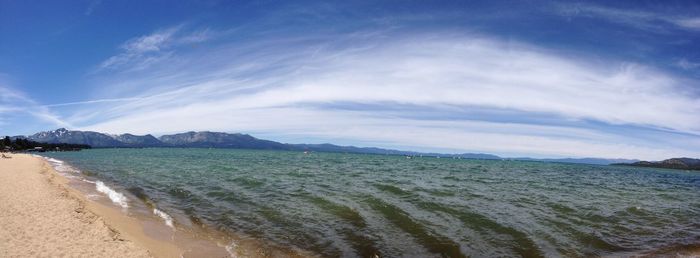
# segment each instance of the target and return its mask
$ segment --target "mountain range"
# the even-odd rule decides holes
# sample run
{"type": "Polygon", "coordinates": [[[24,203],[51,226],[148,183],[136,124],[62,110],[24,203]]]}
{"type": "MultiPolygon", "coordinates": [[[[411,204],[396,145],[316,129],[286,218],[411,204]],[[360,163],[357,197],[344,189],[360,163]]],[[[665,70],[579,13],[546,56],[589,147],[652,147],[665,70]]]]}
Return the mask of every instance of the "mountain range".
{"type": "Polygon", "coordinates": [[[700,170],[700,159],[686,158],[673,158],[654,162],[646,161],[640,161],[632,163],[615,164],[618,165],[634,166],[643,167],[666,168],[672,169],[693,170],[700,170]]]}
{"type": "MultiPolygon", "coordinates": [[[[327,143],[321,144],[290,144],[260,139],[247,134],[202,131],[198,132],[187,132],[156,137],[150,134],[144,135],[123,134],[113,135],[96,132],[68,130],[64,128],[51,131],[46,131],[27,136],[16,136],[12,138],[26,138],[35,142],[54,143],[87,144],[95,148],[128,148],[161,147],[202,148],[228,148],[274,150],[307,151],[353,153],[381,154],[418,156],[432,156],[448,158],[481,159],[505,159],[496,155],[479,153],[446,154],[440,153],[428,153],[387,149],[370,147],[341,146],[327,143]]],[[[590,164],[605,165],[616,163],[631,163],[639,160],[585,158],[579,159],[544,159],[522,158],[507,158],[511,160],[518,160],[590,164]]]]}
{"type": "Polygon", "coordinates": [[[277,150],[304,151],[337,152],[379,154],[404,155],[420,155],[482,159],[501,159],[496,155],[471,153],[457,154],[424,153],[367,147],[342,146],[331,144],[289,144],[255,138],[247,134],[202,131],[198,132],[188,132],[161,136],[157,138],[150,134],[144,135],[123,134],[117,135],[111,135],[97,132],[68,130],[64,128],[51,131],[46,131],[27,136],[16,136],[12,138],[26,138],[35,142],[54,143],[88,144],[94,148],[128,148],[161,147],[202,148],[227,148],[250,149],[277,150]]]}

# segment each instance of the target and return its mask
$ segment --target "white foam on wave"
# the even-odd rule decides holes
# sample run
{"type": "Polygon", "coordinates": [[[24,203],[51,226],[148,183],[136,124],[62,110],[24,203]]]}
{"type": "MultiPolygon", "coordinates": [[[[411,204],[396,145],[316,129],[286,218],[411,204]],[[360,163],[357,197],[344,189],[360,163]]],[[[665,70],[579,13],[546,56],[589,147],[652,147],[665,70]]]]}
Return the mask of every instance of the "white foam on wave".
{"type": "Polygon", "coordinates": [[[70,172],[77,173],[78,171],[72,167],[67,165],[59,164],[54,166],[54,169],[59,172],[70,172]]]}
{"type": "Polygon", "coordinates": [[[61,173],[61,177],[62,176],[65,178],[72,180],[81,180],[82,178],[78,176],[70,175],[65,173],[61,173]]]}
{"type": "Polygon", "coordinates": [[[236,250],[238,246],[235,241],[232,241],[230,244],[225,246],[225,250],[229,253],[230,257],[235,258],[237,257],[236,252],[236,250]]]}
{"type": "Polygon", "coordinates": [[[73,179],[78,178],[80,177],[70,176],[69,173],[79,173],[79,170],[76,169],[67,164],[64,163],[64,161],[52,158],[39,156],[37,154],[37,157],[41,157],[45,159],[53,168],[56,171],[63,176],[73,179]]]}
{"type": "MultiPolygon", "coordinates": [[[[124,208],[128,208],[128,200],[125,195],[114,190],[105,185],[102,181],[92,181],[84,178],[80,176],[71,175],[71,173],[80,174],[79,170],[74,168],[69,165],[64,163],[64,161],[52,158],[46,157],[42,157],[47,160],[58,173],[67,178],[77,180],[81,180],[87,183],[95,184],[97,191],[102,193],[106,195],[112,202],[124,208]]],[[[95,199],[96,195],[89,194],[85,195],[90,199],[95,199]]]]}
{"type": "Polygon", "coordinates": [[[61,164],[65,163],[64,162],[60,160],[52,158],[47,158],[47,161],[54,163],[61,164]]]}
{"type": "Polygon", "coordinates": [[[101,181],[96,181],[96,187],[97,191],[101,192],[107,195],[112,202],[124,208],[128,208],[128,204],[126,196],[112,189],[107,186],[101,181]]]}
{"type": "Polygon", "coordinates": [[[158,209],[155,209],[154,207],[153,212],[154,214],[164,220],[165,224],[170,227],[174,229],[174,223],[172,217],[166,213],[158,209]]]}

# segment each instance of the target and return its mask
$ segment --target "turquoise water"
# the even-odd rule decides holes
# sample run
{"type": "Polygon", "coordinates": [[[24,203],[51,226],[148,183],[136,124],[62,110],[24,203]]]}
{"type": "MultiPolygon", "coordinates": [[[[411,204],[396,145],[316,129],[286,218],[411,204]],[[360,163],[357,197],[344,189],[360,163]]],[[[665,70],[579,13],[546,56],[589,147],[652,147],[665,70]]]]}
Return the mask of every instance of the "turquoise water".
{"type": "Polygon", "coordinates": [[[175,224],[199,223],[227,232],[285,247],[303,250],[326,257],[366,257],[377,254],[383,257],[411,256],[415,257],[580,256],[625,254],[700,242],[700,173],[642,168],[508,161],[463,160],[375,155],[210,149],[98,149],[77,152],[47,153],[51,157],[62,160],[80,169],[85,176],[103,181],[116,190],[127,194],[131,203],[146,199],[156,203],[160,209],[176,218],[175,224]]]}

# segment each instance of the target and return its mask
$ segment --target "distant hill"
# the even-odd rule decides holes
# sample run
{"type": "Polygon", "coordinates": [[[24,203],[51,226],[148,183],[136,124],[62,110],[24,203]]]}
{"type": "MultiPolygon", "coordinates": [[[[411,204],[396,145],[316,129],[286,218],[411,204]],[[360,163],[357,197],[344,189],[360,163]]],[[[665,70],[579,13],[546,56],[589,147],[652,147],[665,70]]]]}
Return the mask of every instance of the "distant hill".
{"type": "Polygon", "coordinates": [[[164,146],[163,142],[162,142],[155,137],[149,134],[148,135],[140,136],[129,134],[122,134],[120,135],[113,136],[113,139],[119,142],[125,146],[134,147],[160,147],[164,146]]]}
{"type": "Polygon", "coordinates": [[[61,128],[53,131],[40,132],[30,136],[14,136],[18,138],[26,138],[37,142],[86,144],[98,148],[168,147],[197,148],[228,148],[274,150],[286,150],[328,152],[381,154],[398,155],[418,155],[476,159],[502,159],[496,155],[467,153],[461,154],[451,154],[425,153],[368,147],[342,146],[327,143],[323,144],[288,144],[256,138],[247,134],[202,131],[198,132],[188,132],[161,136],[157,138],[151,135],[140,136],[131,134],[112,135],[88,131],[75,131],[61,128]]]}
{"type": "Polygon", "coordinates": [[[513,160],[532,161],[552,162],[571,163],[583,164],[604,165],[616,164],[627,163],[632,163],[637,162],[640,160],[630,159],[614,159],[592,158],[572,158],[550,159],[546,159],[524,158],[513,158],[513,160]]]}
{"type": "Polygon", "coordinates": [[[371,147],[340,146],[326,143],[324,144],[286,144],[293,149],[326,152],[356,153],[379,154],[399,155],[416,156],[427,156],[451,158],[478,159],[502,159],[501,157],[489,154],[473,153],[452,154],[434,153],[428,153],[408,151],[404,151],[371,147]]]}
{"type": "Polygon", "coordinates": [[[288,145],[272,141],[258,139],[249,135],[237,133],[233,134],[217,132],[212,132],[204,131],[202,132],[189,132],[170,135],[164,135],[158,138],[162,144],[169,146],[184,147],[226,148],[257,149],[280,150],[290,150],[290,146],[288,145]]]}
{"type": "Polygon", "coordinates": [[[642,167],[667,168],[670,169],[695,170],[700,170],[700,159],[686,158],[672,158],[667,160],[653,162],[647,161],[642,161],[626,164],[614,164],[617,165],[635,166],[642,167]]]}
{"type": "Polygon", "coordinates": [[[51,143],[57,143],[80,144],[89,145],[95,148],[114,147],[125,147],[128,145],[106,134],[94,132],[84,131],[70,131],[63,128],[52,131],[41,132],[26,137],[30,140],[38,142],[51,143]]]}
{"type": "MultiPolygon", "coordinates": [[[[36,142],[53,143],[84,144],[96,148],[125,148],[158,147],[205,148],[227,148],[250,149],[304,151],[350,153],[359,153],[416,156],[428,156],[448,158],[477,159],[484,159],[499,160],[504,158],[492,154],[474,153],[450,154],[406,151],[369,147],[341,146],[328,143],[320,144],[289,144],[255,138],[247,134],[202,131],[198,132],[188,132],[161,136],[157,138],[149,134],[141,136],[130,134],[111,135],[97,132],[68,130],[64,128],[51,131],[40,132],[30,136],[16,136],[12,138],[25,138],[36,142]]],[[[511,160],[576,163],[606,165],[614,163],[631,163],[639,160],[609,159],[583,158],[577,159],[544,159],[522,158],[507,158],[511,160]]]]}

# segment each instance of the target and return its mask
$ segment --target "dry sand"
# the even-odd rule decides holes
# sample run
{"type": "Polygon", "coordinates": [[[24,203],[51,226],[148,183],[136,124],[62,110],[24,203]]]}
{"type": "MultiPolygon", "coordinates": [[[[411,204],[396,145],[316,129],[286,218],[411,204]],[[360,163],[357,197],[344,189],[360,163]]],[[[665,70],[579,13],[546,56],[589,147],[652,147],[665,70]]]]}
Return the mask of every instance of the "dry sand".
{"type": "Polygon", "coordinates": [[[24,154],[12,154],[10,159],[0,158],[0,257],[151,257],[152,252],[142,243],[121,233],[90,209],[87,201],[65,185],[65,179],[56,174],[42,159],[24,154]]]}

